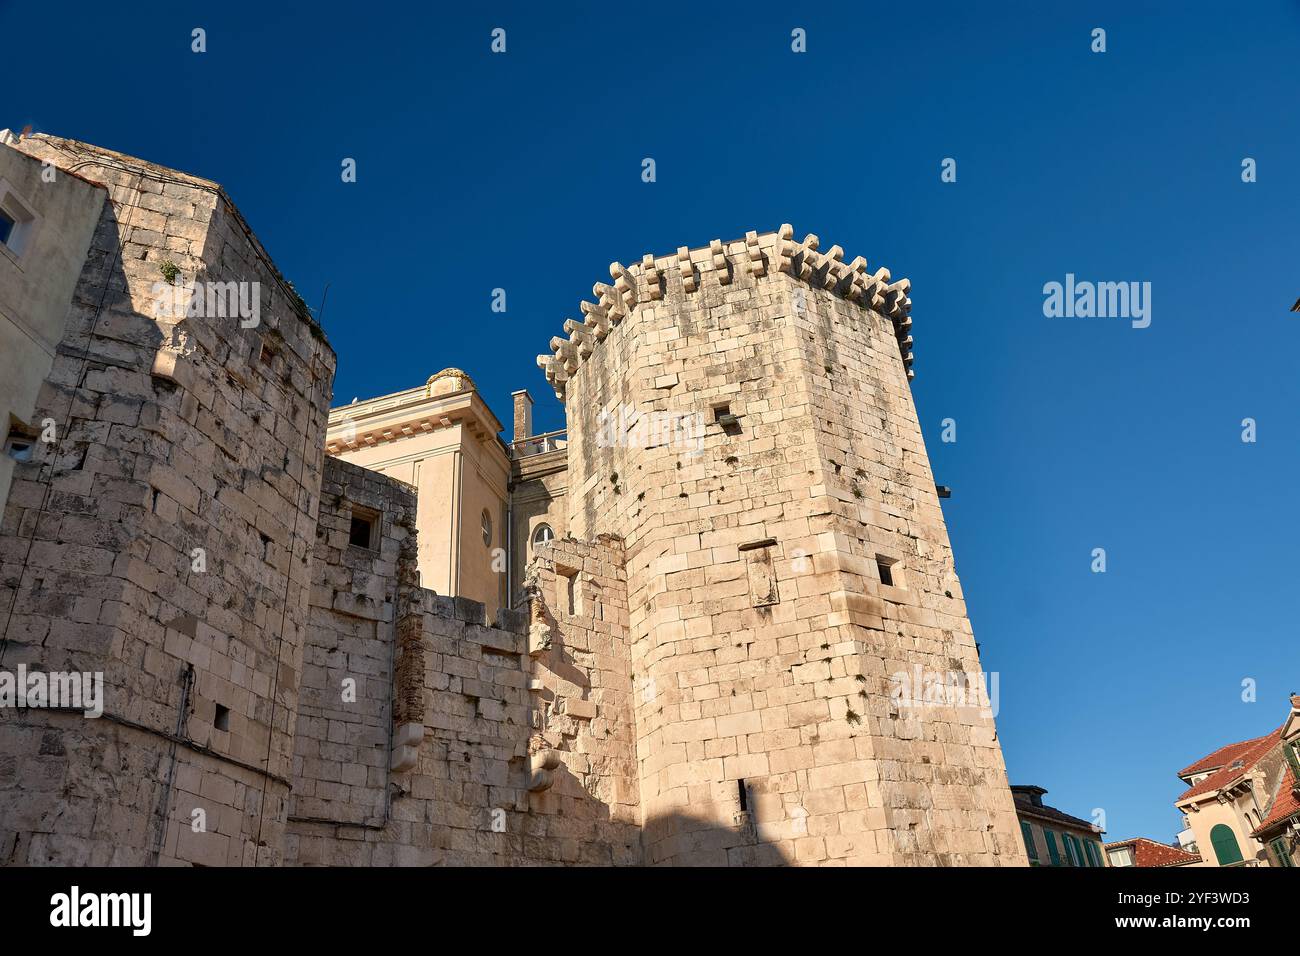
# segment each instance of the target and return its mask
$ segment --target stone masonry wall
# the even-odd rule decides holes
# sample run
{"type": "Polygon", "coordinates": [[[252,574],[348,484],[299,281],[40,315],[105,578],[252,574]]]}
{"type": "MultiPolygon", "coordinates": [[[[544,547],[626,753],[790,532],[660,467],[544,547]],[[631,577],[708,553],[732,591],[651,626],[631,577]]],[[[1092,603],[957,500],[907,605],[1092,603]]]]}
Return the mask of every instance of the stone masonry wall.
{"type": "Polygon", "coordinates": [[[640,798],[637,774],[632,672],[627,637],[627,597],[622,543],[603,536],[593,543],[561,538],[539,547],[525,585],[530,591],[529,665],[530,723],[534,733],[529,752],[552,751],[561,764],[550,775],[548,788],[531,794],[529,804],[535,814],[549,815],[550,831],[564,821],[569,836],[578,840],[580,862],[617,864],[640,863],[640,798]]]}
{"type": "Polygon", "coordinates": [[[393,725],[396,648],[394,637],[401,561],[414,562],[415,492],[400,482],[333,458],[327,458],[317,528],[310,616],[304,652],[293,770],[294,787],[289,810],[290,823],[315,820],[350,825],[382,825],[386,814],[393,725]],[[360,508],[377,523],[372,548],[348,543],[354,507],[360,508]]]}
{"type": "Polygon", "coordinates": [[[11,863],[140,863],[272,864],[280,858],[312,540],[334,356],[223,192],[207,182],[71,141],[36,136],[18,147],[106,185],[110,195],[77,286],[58,354],[38,401],[38,416],[55,419],[58,440],[17,472],[0,529],[0,667],[103,672],[105,683],[104,716],[89,720],[76,713],[6,709],[0,717],[0,861],[11,863]],[[243,329],[237,317],[158,316],[156,306],[164,262],[177,268],[176,282],[199,279],[260,285],[260,325],[243,329]]]}
{"type": "Polygon", "coordinates": [[[978,662],[956,586],[950,551],[907,384],[911,357],[906,279],[892,284],[886,269],[868,275],[864,259],[845,264],[838,246],[822,255],[816,236],[796,245],[785,226],[779,232],[644,261],[632,270],[612,264],[613,286],[596,286],[599,298],[539,362],[567,405],[569,450],[569,531],[581,539],[609,532],[625,540],[632,669],[649,692],[635,694],[638,761],[648,863],[972,864],[1021,863],[1013,806],[990,721],[967,708],[897,714],[891,677],[896,671],[976,671],[978,662]],[[876,558],[897,562],[898,586],[882,585],[876,558]]]}
{"type": "MultiPolygon", "coordinates": [[[[625,655],[616,646],[624,611],[619,576],[607,553],[564,554],[588,576],[587,587],[602,596],[570,643],[552,645],[535,659],[527,653],[526,614],[502,611],[494,625],[485,623],[482,603],[439,596],[411,586],[416,565],[414,497],[406,485],[330,459],[323,490],[311,635],[305,657],[287,862],[300,865],[479,865],[612,864],[641,862],[625,655]],[[382,537],[374,554],[347,546],[345,532],[353,503],[382,515],[382,537]],[[411,702],[403,656],[417,665],[419,704],[411,702]],[[553,767],[534,773],[532,755],[554,749],[553,767]],[[356,701],[341,700],[342,680],[357,677],[356,701]],[[414,624],[403,637],[394,621],[414,624]]],[[[554,574],[549,566],[536,572],[538,593],[552,594],[554,574]]]]}

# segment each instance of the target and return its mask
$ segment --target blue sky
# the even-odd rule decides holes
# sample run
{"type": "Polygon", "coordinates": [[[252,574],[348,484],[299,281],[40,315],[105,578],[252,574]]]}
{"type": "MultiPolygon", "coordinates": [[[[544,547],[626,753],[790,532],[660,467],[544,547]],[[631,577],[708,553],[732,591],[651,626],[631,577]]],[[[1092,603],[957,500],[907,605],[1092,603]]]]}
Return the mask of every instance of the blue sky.
{"type": "Polygon", "coordinates": [[[609,264],[789,223],[913,280],[918,408],[938,481],[955,489],[944,509],[985,667],[1001,672],[1000,736],[1013,781],[1046,786],[1049,803],[1081,816],[1104,807],[1110,836],[1173,839],[1178,768],[1224,743],[1277,727],[1300,680],[1295,618],[1300,457],[1300,319],[1287,311],[1300,294],[1298,5],[1268,1],[1232,8],[1193,3],[1005,4],[746,4],[741,8],[525,4],[402,13],[320,1],[295,14],[234,0],[219,4],[61,5],[0,3],[11,83],[0,126],[24,126],[105,146],[220,181],[312,307],[330,284],[322,322],[341,359],[334,397],[341,403],[416,385],[446,365],[466,368],[504,420],[511,390],[527,386],[538,399],[538,425],[560,428],[563,414],[532,362],[609,264]],[[1151,282],[1151,327],[1135,330],[1126,319],[1044,317],[1042,285],[1070,273],[1087,280],[1151,282]],[[492,28],[507,29],[507,53],[489,53],[492,28]],[[208,53],[189,52],[192,28],[207,30],[208,53]],[[340,181],[342,158],[357,159],[357,183],[340,181]],[[1107,29],[1107,52],[1090,52],[1092,28],[1107,29]],[[1242,158],[1257,160],[1258,182],[1242,183],[1242,158]],[[792,29],[807,30],[807,53],[791,52],[792,29]],[[957,159],[957,182],[941,183],[940,163],[957,159]],[[1244,417],[1257,420],[1258,442],[1241,442],[1244,417]],[[656,159],[657,182],[641,182],[642,158],[656,159]],[[941,421],[956,419],[957,442],[940,442],[941,421]],[[507,313],[489,310],[496,287],[507,290],[507,313]],[[1107,573],[1089,570],[1096,547],[1107,550],[1107,573]],[[1241,701],[1245,678],[1257,680],[1258,703],[1241,701]]]}

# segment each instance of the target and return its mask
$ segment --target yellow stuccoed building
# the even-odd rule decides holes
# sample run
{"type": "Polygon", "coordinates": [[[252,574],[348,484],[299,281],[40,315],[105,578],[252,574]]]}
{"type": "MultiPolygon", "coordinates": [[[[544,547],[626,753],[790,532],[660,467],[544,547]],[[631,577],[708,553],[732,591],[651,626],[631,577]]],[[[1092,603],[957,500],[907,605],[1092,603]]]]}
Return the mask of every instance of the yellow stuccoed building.
{"type": "Polygon", "coordinates": [[[484,604],[491,616],[507,604],[508,491],[511,463],[507,447],[497,436],[503,427],[482,398],[468,373],[449,367],[431,376],[423,386],[331,409],[325,447],[330,454],[412,486],[418,495],[419,563],[420,585],[439,594],[466,597],[484,604]]]}

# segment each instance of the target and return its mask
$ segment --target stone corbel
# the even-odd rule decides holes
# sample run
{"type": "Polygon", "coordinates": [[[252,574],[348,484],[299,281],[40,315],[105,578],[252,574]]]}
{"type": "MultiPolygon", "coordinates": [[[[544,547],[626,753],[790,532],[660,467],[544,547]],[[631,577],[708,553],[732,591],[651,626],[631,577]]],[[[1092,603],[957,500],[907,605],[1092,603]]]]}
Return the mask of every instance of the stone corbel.
{"type": "Polygon", "coordinates": [[[800,250],[797,277],[805,280],[809,279],[813,272],[818,267],[820,256],[818,252],[819,244],[819,237],[814,234],[808,234],[801,245],[800,250]]]}
{"type": "Polygon", "coordinates": [[[864,276],[867,265],[865,258],[858,256],[848,265],[846,275],[844,290],[845,297],[852,301],[860,301],[866,296],[867,292],[864,276]]]}
{"type": "Polygon", "coordinates": [[[607,284],[597,282],[593,287],[593,295],[598,298],[599,303],[609,317],[612,326],[617,326],[627,316],[627,308],[621,295],[617,293],[615,289],[607,284]]]}
{"type": "Polygon", "coordinates": [[[696,291],[697,283],[694,266],[690,256],[689,247],[682,246],[677,249],[677,259],[679,271],[683,285],[684,291],[688,293],[696,291]]]}
{"type": "Polygon", "coordinates": [[[620,263],[616,261],[610,264],[609,269],[611,278],[614,282],[614,288],[616,292],[622,299],[625,306],[625,312],[630,312],[638,302],[638,297],[635,279],[629,270],[620,263]]]}
{"type": "Polygon", "coordinates": [[[774,271],[779,272],[784,272],[788,274],[793,274],[793,259],[796,249],[792,239],[793,235],[793,226],[786,223],[781,225],[778,231],[774,247],[774,271]]]}
{"type": "Polygon", "coordinates": [[[425,729],[423,724],[415,723],[405,723],[400,725],[395,729],[392,749],[390,757],[390,769],[394,772],[400,772],[411,769],[415,766],[418,760],[418,750],[423,738],[425,729]]]}
{"type": "Polygon", "coordinates": [[[552,351],[563,366],[564,370],[571,374],[577,370],[579,362],[575,348],[569,340],[556,336],[551,339],[549,344],[552,351]]]}
{"type": "Polygon", "coordinates": [[[592,312],[585,315],[583,324],[598,343],[603,341],[609,333],[610,327],[608,316],[600,312],[592,312]]]}
{"type": "Polygon", "coordinates": [[[648,298],[653,301],[662,299],[662,287],[660,275],[655,265],[655,260],[653,254],[647,254],[643,257],[641,265],[642,273],[645,278],[647,286],[648,298]]]}
{"type": "Polygon", "coordinates": [[[560,754],[539,736],[530,741],[528,761],[528,775],[526,786],[528,791],[534,793],[548,790],[554,783],[553,772],[561,766],[560,754]]]}
{"type": "Polygon", "coordinates": [[[731,281],[731,276],[721,240],[715,239],[710,242],[710,250],[713,272],[717,275],[720,285],[728,285],[731,281]]]}
{"type": "Polygon", "coordinates": [[[746,233],[745,239],[748,258],[748,267],[750,274],[758,277],[766,274],[766,263],[759,242],[757,232],[751,230],[746,233]]]}
{"type": "Polygon", "coordinates": [[[584,325],[571,319],[566,319],[563,325],[563,330],[569,334],[570,339],[581,361],[590,357],[595,345],[594,339],[584,325]]]}

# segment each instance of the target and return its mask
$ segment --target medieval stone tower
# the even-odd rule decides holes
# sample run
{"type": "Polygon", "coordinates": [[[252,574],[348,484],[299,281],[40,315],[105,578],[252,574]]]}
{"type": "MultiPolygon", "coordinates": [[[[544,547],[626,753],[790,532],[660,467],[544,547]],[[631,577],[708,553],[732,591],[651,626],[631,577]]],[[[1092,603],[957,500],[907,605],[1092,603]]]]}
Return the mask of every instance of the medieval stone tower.
{"type": "MultiPolygon", "coordinates": [[[[212,182],[73,140],[0,134],[0,169],[46,211],[26,267],[48,278],[46,296],[17,299],[21,309],[49,320],[49,348],[28,350],[30,390],[5,393],[51,436],[11,432],[12,481],[0,520],[0,865],[270,865],[1013,864],[1026,862],[991,714],[975,700],[921,695],[924,682],[981,671],[911,396],[908,284],[782,229],[612,270],[540,363],[568,410],[568,443],[501,441],[469,388],[435,395],[427,386],[369,402],[351,443],[396,462],[452,447],[472,460],[510,462],[502,509],[516,563],[504,562],[503,608],[422,587],[418,547],[439,497],[421,499],[413,468],[393,473],[326,454],[335,356],[323,332],[223,190],[212,182]],[[53,688],[78,676],[103,685],[97,708],[12,694],[35,675],[53,688]],[[59,170],[60,193],[36,186],[46,163],[59,170]]],[[[459,559],[487,568],[497,542],[486,506],[481,538],[459,537],[459,559]]]]}
{"type": "Polygon", "coordinates": [[[575,539],[621,538],[626,578],[626,626],[644,849],[647,863],[809,863],[975,865],[1024,862],[1002,757],[989,711],[944,700],[909,707],[894,675],[972,675],[981,670],[909,385],[912,374],[909,283],[821,245],[815,235],[795,243],[790,225],[777,231],[610,268],[612,284],[594,287],[596,299],[538,361],[566,407],[569,439],[568,530],[575,539]]]}

